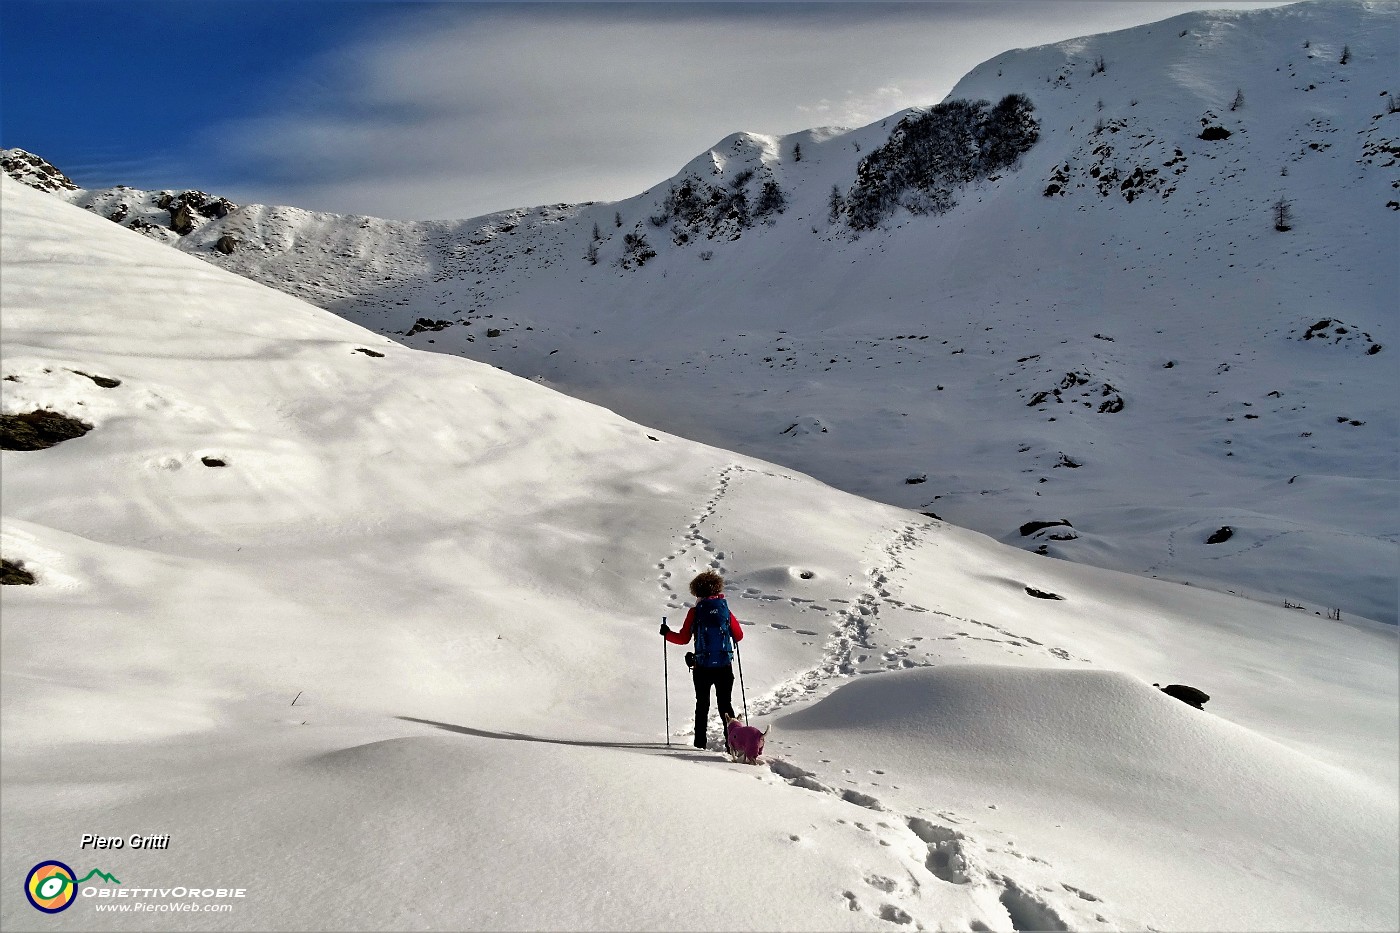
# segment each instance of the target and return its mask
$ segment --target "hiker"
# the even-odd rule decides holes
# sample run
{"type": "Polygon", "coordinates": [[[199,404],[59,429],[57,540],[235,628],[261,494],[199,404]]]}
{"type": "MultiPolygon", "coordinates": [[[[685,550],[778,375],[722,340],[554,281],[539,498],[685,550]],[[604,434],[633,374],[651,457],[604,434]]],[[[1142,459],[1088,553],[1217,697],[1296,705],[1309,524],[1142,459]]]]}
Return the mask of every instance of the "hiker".
{"type": "Polygon", "coordinates": [[[697,601],[687,614],[683,627],[679,632],[673,632],[663,621],[660,630],[665,640],[673,644],[684,645],[695,639],[694,661],[692,671],[696,695],[695,747],[705,749],[710,688],[715,690],[718,709],[725,724],[735,716],[731,698],[734,676],[732,665],[733,645],[745,637],[739,621],[729,608],[723,593],[724,580],[717,572],[707,571],[696,576],[690,583],[690,591],[697,601]]]}

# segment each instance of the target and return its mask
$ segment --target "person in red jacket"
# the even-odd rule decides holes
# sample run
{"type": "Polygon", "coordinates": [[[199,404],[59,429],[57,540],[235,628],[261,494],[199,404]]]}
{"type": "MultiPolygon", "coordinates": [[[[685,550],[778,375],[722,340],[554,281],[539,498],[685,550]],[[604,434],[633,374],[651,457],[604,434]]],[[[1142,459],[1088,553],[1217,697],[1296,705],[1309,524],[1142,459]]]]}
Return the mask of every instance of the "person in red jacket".
{"type": "Polygon", "coordinates": [[[723,594],[724,580],[717,572],[705,571],[690,582],[690,591],[698,601],[688,612],[681,631],[675,633],[663,621],[660,631],[666,641],[683,646],[695,638],[694,662],[692,672],[696,695],[695,747],[705,749],[709,707],[709,694],[713,686],[723,725],[735,716],[731,698],[734,677],[732,665],[734,645],[744,637],[740,622],[730,609],[723,594]]]}

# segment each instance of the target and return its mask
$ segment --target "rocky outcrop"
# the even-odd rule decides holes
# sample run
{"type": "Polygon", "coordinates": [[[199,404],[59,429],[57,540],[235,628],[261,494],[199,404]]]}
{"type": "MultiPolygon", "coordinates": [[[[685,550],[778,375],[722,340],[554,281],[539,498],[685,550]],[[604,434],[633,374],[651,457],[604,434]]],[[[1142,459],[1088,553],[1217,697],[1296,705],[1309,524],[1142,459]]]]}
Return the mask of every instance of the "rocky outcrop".
{"type": "MultiPolygon", "coordinates": [[[[61,195],[67,200],[127,228],[165,242],[188,235],[208,222],[226,217],[237,209],[237,205],[227,199],[195,189],[150,192],[121,186],[97,190],[84,190],[50,163],[38,156],[21,149],[0,149],[0,167],[13,178],[36,189],[61,195]]],[[[219,251],[227,254],[237,242],[231,241],[227,248],[216,246],[219,251]]]]}
{"type": "Polygon", "coordinates": [[[46,449],[64,441],[82,436],[92,429],[92,425],[52,410],[37,410],[26,413],[0,416],[0,449],[22,451],[29,451],[46,449]]]}
{"type": "Polygon", "coordinates": [[[8,559],[0,559],[0,584],[9,585],[32,585],[36,583],[36,579],[33,573],[26,569],[22,561],[12,561],[8,559]]]}
{"type": "Polygon", "coordinates": [[[405,336],[413,336],[417,334],[430,331],[437,332],[452,326],[453,322],[446,320],[436,320],[425,318],[418,318],[412,327],[406,332],[405,336]]]}
{"type": "Polygon", "coordinates": [[[1180,684],[1170,684],[1164,687],[1154,683],[1153,685],[1166,694],[1198,709],[1203,709],[1205,703],[1209,701],[1210,696],[1197,688],[1180,684]]]}
{"type": "Polygon", "coordinates": [[[1094,408],[1094,399],[1100,400],[1096,410],[1100,413],[1118,413],[1124,410],[1125,402],[1119,390],[1110,383],[1096,378],[1086,371],[1074,370],[1066,373],[1054,388],[1035,391],[1027,403],[1027,407],[1039,407],[1051,403],[1078,402],[1085,407],[1094,408]]]}
{"type": "Polygon", "coordinates": [[[178,207],[169,208],[170,218],[169,227],[181,236],[188,235],[194,228],[192,216],[192,212],[188,204],[181,203],[178,207]]]}
{"type": "Polygon", "coordinates": [[[1374,356],[1383,349],[1383,345],[1375,341],[1371,334],[1353,325],[1335,318],[1322,318],[1305,329],[1296,329],[1289,332],[1296,340],[1322,345],[1343,347],[1360,350],[1366,355],[1374,356]]]}
{"type": "Polygon", "coordinates": [[[1069,528],[1073,527],[1070,521],[1066,519],[1059,520],[1037,521],[1028,522],[1020,526],[1019,531],[1020,535],[1024,537],[1032,535],[1041,530],[1061,526],[1069,528]]]}
{"type": "Polygon", "coordinates": [[[40,157],[21,149],[16,148],[0,150],[0,167],[13,178],[31,187],[47,192],[80,190],[76,184],[53,165],[40,157]]]}

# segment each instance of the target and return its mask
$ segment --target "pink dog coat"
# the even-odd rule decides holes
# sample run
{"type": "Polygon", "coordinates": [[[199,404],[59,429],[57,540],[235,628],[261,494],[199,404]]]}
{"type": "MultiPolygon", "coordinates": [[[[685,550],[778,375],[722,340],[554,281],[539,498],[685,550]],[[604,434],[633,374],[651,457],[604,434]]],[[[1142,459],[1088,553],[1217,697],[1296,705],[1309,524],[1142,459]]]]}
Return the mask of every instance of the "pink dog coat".
{"type": "Polygon", "coordinates": [[[726,732],[730,752],[735,760],[754,764],[762,754],[767,730],[761,731],[755,727],[744,725],[740,718],[729,719],[726,732]]]}

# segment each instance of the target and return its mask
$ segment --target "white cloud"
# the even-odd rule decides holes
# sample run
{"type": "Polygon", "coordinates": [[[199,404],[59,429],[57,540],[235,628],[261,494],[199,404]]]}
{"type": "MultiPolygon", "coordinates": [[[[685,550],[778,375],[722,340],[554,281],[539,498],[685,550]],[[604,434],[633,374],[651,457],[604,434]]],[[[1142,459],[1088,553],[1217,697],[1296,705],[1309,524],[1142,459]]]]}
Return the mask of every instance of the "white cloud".
{"type": "Polygon", "coordinates": [[[1004,50],[1165,18],[1193,6],[1177,2],[1125,4],[1097,3],[984,2],[936,4],[610,5],[408,6],[393,27],[310,64],[257,119],[222,125],[204,143],[216,150],[246,199],[403,218],[463,217],[527,204],[625,198],[668,176],[713,142],[736,130],[783,134],[817,125],[862,125],[906,107],[936,103],[971,67],[1004,50]]]}

